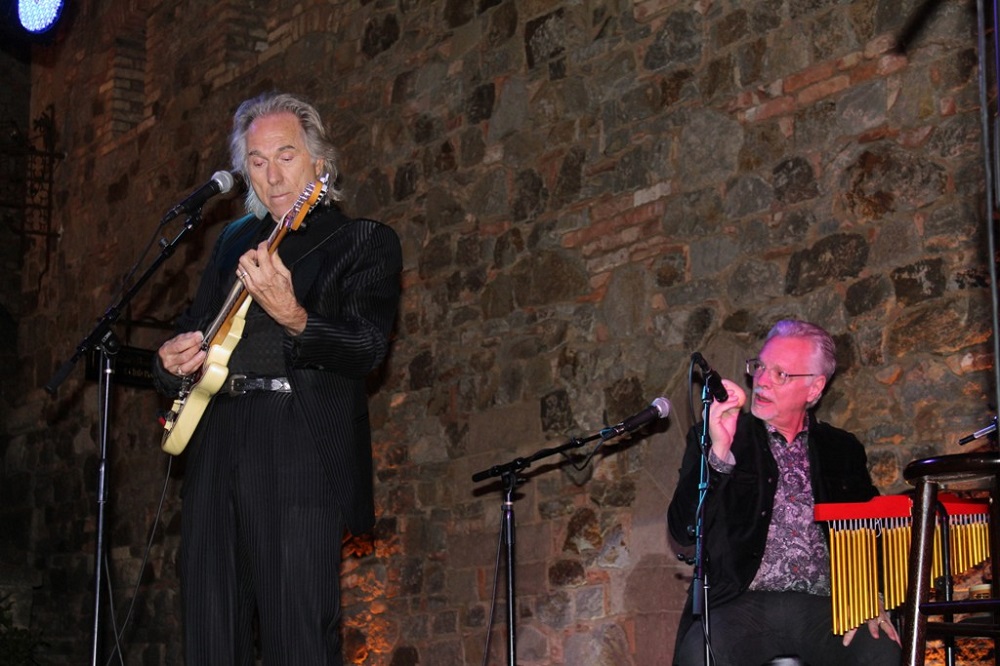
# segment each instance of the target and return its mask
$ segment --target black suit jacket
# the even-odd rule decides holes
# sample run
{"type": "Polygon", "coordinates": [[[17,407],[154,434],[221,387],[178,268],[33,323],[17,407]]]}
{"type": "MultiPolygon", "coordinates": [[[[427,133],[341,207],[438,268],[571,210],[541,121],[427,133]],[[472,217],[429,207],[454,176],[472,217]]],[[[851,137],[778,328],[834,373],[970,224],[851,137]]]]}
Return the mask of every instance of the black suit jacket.
{"type": "MultiPolygon", "coordinates": [[[[320,242],[297,258],[290,266],[296,297],[309,313],[305,330],[297,336],[284,336],[283,355],[294,398],[300,405],[323,466],[329,476],[349,529],[358,534],[374,525],[373,470],[365,377],[385,359],[398,308],[402,262],[399,238],[390,227],[371,220],[347,218],[334,206],[320,206],[306,217],[305,223],[323,231],[320,242]]],[[[177,332],[204,330],[217,314],[233,282],[238,258],[258,241],[261,227],[274,228],[269,216],[263,223],[250,216],[231,222],[218,239],[191,307],[178,319],[177,332]]],[[[163,370],[157,358],[155,374],[162,391],[175,396],[180,380],[163,370]]],[[[211,418],[211,406],[203,419],[211,418]]]]}

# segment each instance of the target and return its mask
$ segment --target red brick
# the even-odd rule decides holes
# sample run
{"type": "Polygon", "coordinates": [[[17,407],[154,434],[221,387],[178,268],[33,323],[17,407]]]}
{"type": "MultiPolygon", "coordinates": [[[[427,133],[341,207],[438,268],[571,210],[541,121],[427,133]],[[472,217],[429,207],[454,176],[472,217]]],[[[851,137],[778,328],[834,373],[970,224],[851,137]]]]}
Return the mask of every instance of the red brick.
{"type": "Polygon", "coordinates": [[[852,85],[860,83],[874,78],[879,75],[879,67],[876,61],[871,60],[864,62],[849,70],[849,74],[852,85]]]}
{"type": "Polygon", "coordinates": [[[850,86],[850,77],[845,75],[839,75],[816,84],[802,90],[797,97],[797,102],[802,106],[807,106],[818,100],[844,90],[850,86]]]}
{"type": "Polygon", "coordinates": [[[882,126],[863,133],[858,138],[858,143],[869,143],[883,140],[897,135],[899,131],[888,127],[882,126]]]}
{"type": "Polygon", "coordinates": [[[757,122],[781,115],[789,114],[795,110],[796,106],[794,98],[788,96],[785,96],[770,100],[741,114],[741,119],[747,122],[757,122]]]}
{"type": "Polygon", "coordinates": [[[880,57],[877,62],[879,74],[883,76],[899,71],[906,67],[909,63],[909,59],[900,54],[890,53],[880,57]]]}
{"type": "Polygon", "coordinates": [[[836,69],[834,63],[830,62],[824,62],[784,78],[784,93],[791,93],[811,85],[829,78],[834,74],[836,69]]]}

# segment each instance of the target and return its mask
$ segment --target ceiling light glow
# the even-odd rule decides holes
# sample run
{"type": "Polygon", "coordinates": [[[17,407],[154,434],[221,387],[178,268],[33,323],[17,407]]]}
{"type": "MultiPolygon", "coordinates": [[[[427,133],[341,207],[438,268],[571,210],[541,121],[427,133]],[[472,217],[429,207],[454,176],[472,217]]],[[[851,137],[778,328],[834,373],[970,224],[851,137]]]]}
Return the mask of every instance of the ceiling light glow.
{"type": "Polygon", "coordinates": [[[31,33],[41,33],[53,28],[61,13],[64,5],[64,0],[18,0],[18,14],[21,25],[31,33]]]}

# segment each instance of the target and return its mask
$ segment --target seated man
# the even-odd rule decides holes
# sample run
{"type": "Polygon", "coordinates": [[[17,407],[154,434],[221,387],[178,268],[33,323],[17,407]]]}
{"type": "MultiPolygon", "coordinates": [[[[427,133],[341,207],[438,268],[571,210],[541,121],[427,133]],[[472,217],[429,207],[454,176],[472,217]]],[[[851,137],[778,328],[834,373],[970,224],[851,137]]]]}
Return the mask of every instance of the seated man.
{"type": "MultiPolygon", "coordinates": [[[[811,412],[835,370],[835,346],[827,331],[806,322],[787,320],[778,322],[769,333],[758,358],[747,361],[747,371],[754,381],[749,414],[741,413],[747,394],[733,382],[722,380],[729,397],[710,406],[709,488],[705,502],[704,526],[711,646],[715,665],[753,666],[793,654],[812,666],[862,664],[889,666],[900,661],[899,637],[883,609],[861,632],[855,627],[841,638],[832,632],[828,544],[823,529],[813,519],[814,503],[867,501],[878,494],[868,472],[864,447],[852,434],[818,421],[811,412]]],[[[670,538],[681,546],[691,546],[699,493],[701,424],[690,431],[677,486],[668,510],[670,538]]],[[[693,617],[691,590],[678,632],[674,661],[676,666],[702,666],[705,652],[701,617],[693,617]]]]}

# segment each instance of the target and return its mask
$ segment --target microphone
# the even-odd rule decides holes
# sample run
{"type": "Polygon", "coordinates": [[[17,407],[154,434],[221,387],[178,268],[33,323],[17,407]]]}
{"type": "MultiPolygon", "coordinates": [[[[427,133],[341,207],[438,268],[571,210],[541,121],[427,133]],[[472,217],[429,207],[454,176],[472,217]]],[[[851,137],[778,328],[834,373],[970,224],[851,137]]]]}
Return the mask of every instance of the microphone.
{"type": "Polygon", "coordinates": [[[221,170],[214,173],[210,180],[204,184],[182,201],[173,207],[163,218],[163,223],[178,216],[186,214],[190,216],[200,209],[206,202],[217,194],[230,192],[235,182],[233,174],[228,171],[221,170]]]}
{"type": "Polygon", "coordinates": [[[705,359],[699,352],[694,352],[691,357],[692,361],[700,367],[705,385],[709,392],[717,402],[725,402],[728,398],[728,392],[722,383],[722,379],[720,375],[710,367],[705,359]]]}
{"type": "Polygon", "coordinates": [[[670,403],[665,397],[656,397],[649,406],[614,426],[606,427],[599,432],[602,439],[609,439],[640,428],[657,419],[667,417],[670,411],[670,403]]]}
{"type": "Polygon", "coordinates": [[[989,435],[997,430],[997,417],[994,416],[991,423],[985,427],[971,434],[961,438],[958,442],[959,445],[964,445],[982,437],[989,435]]]}

